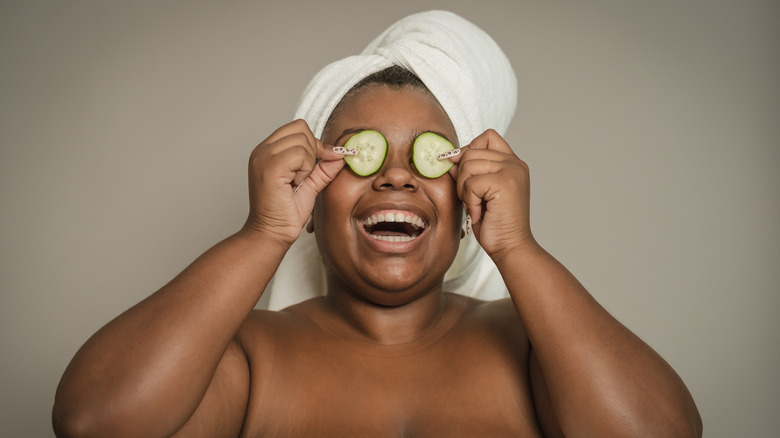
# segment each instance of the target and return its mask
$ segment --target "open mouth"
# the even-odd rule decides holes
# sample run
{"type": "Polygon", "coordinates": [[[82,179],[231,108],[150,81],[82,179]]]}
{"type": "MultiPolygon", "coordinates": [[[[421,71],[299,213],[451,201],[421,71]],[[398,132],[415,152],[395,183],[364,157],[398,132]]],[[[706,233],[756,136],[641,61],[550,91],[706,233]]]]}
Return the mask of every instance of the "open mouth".
{"type": "Polygon", "coordinates": [[[369,236],[375,239],[390,242],[408,242],[415,239],[424,232],[426,225],[422,218],[408,212],[400,212],[382,212],[374,214],[366,218],[362,221],[362,225],[369,236]]]}

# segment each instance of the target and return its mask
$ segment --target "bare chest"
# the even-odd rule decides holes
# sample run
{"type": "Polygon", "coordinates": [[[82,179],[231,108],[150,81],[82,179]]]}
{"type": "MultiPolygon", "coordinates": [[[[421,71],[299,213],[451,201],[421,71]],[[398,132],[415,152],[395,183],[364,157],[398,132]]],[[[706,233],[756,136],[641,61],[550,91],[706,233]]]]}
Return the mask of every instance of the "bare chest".
{"type": "Polygon", "coordinates": [[[444,339],[432,345],[382,348],[365,348],[325,337],[310,339],[291,348],[275,348],[271,365],[254,368],[249,404],[244,431],[245,436],[430,436],[539,436],[527,376],[526,360],[521,349],[499,342],[487,342],[478,336],[463,336],[452,339],[444,339]]]}

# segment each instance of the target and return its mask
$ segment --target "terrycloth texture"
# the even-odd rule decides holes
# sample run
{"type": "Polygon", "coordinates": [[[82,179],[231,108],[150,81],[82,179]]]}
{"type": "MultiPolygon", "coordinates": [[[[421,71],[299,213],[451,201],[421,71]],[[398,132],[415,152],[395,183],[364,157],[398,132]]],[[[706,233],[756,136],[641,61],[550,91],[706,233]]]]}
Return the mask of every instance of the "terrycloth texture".
{"type": "Polygon", "coordinates": [[[452,13],[443,11],[430,11],[409,16],[397,22],[372,41],[360,55],[348,57],[328,65],[316,75],[305,90],[296,115],[308,122],[315,136],[320,137],[330,115],[347,91],[365,77],[393,65],[398,65],[412,71],[423,81],[445,110],[456,129],[461,147],[490,127],[504,134],[513,116],[516,105],[517,86],[515,75],[507,58],[490,36],[470,22],[452,13]]]}
{"type": "MultiPolygon", "coordinates": [[[[348,91],[363,78],[393,65],[404,67],[417,75],[437,99],[453,122],[461,147],[489,128],[504,134],[515,112],[517,87],[515,75],[507,58],[490,36],[470,22],[450,12],[430,11],[409,16],[397,22],[372,41],[360,55],[348,57],[328,65],[316,75],[304,91],[296,116],[305,119],[315,135],[319,138],[332,111],[348,91]]],[[[308,298],[325,294],[325,278],[315,238],[304,231],[289,251],[261,300],[261,307],[280,309],[308,298]]],[[[494,265],[471,235],[462,240],[455,262],[445,277],[444,290],[484,299],[496,299],[507,295],[505,286],[494,265]]]]}

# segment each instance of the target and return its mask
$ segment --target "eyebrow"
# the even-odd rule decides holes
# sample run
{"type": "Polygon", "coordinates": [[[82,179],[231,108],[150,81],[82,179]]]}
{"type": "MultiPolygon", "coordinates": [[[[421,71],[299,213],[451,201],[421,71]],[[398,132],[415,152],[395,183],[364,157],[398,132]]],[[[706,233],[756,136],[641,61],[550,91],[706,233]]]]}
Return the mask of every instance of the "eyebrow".
{"type": "Polygon", "coordinates": [[[423,134],[428,133],[432,133],[437,135],[447,140],[454,145],[456,144],[449,136],[441,132],[433,130],[427,130],[423,131],[419,131],[412,134],[411,139],[411,144],[413,144],[417,137],[418,137],[423,134]]]}
{"type": "MultiPolygon", "coordinates": [[[[363,131],[368,130],[373,130],[380,131],[377,129],[365,127],[358,127],[344,130],[334,142],[334,145],[338,145],[343,138],[348,135],[356,134],[363,131]]],[[[423,131],[416,131],[411,133],[410,139],[410,144],[413,144],[416,138],[425,133],[432,133],[437,135],[446,139],[452,143],[452,139],[449,138],[449,136],[441,132],[434,130],[425,130],[423,131]]]]}
{"type": "Polygon", "coordinates": [[[360,127],[356,127],[358,128],[353,128],[344,130],[336,139],[333,144],[338,145],[343,138],[348,135],[354,134],[367,130],[375,130],[371,128],[360,127]]]}

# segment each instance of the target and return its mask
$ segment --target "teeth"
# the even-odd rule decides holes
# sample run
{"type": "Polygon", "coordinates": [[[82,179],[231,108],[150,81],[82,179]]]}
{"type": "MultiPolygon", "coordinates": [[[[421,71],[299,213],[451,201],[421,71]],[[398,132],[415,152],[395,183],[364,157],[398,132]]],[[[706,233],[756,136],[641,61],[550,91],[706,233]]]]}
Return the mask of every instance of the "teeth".
{"type": "Polygon", "coordinates": [[[381,222],[403,222],[411,224],[418,228],[424,229],[426,226],[422,219],[419,217],[410,213],[396,212],[391,212],[383,214],[382,213],[370,216],[363,220],[363,226],[371,226],[381,222]]]}
{"type": "Polygon", "coordinates": [[[377,240],[379,240],[391,242],[408,242],[414,239],[415,239],[415,237],[409,236],[383,236],[370,234],[371,237],[377,240]]]}

